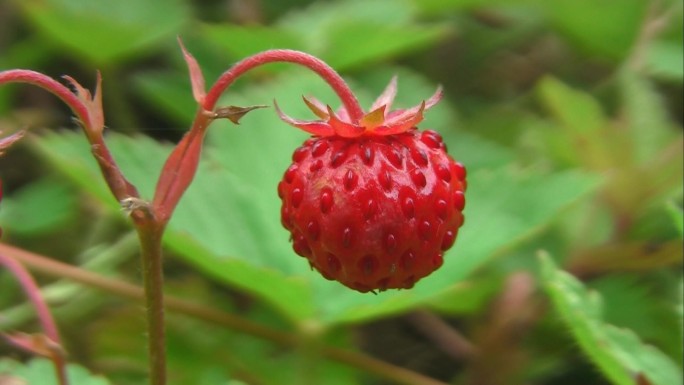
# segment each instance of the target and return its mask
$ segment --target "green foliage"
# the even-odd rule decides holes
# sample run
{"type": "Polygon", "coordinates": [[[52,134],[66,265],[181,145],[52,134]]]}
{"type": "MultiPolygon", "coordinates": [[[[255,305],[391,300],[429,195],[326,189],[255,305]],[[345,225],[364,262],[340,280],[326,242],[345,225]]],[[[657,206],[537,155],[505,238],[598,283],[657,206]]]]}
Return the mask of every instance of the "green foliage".
{"type": "Polygon", "coordinates": [[[681,54],[680,43],[667,41],[654,43],[650,48],[647,57],[649,70],[655,77],[681,82],[684,77],[684,60],[681,54]]]}
{"type": "MultiPolygon", "coordinates": [[[[59,385],[54,375],[55,371],[53,364],[49,360],[43,359],[34,359],[25,364],[12,360],[4,358],[0,360],[0,379],[7,383],[12,384],[16,383],[23,384],[59,385]]],[[[67,366],[67,376],[71,383],[82,385],[109,385],[111,382],[100,376],[91,374],[87,369],[77,365],[71,364],[67,366]]]]}
{"type": "Polygon", "coordinates": [[[172,38],[174,33],[189,18],[189,12],[181,0],[131,1],[120,1],[114,2],[94,1],[85,3],[73,0],[58,0],[42,1],[33,0],[19,2],[32,22],[45,36],[68,48],[76,54],[100,66],[106,66],[113,62],[119,61],[153,46],[163,39],[172,38]]]}
{"type": "Polygon", "coordinates": [[[646,345],[630,329],[622,329],[603,322],[601,297],[594,292],[587,291],[580,282],[568,274],[557,269],[549,257],[545,255],[542,259],[542,270],[543,280],[557,312],[561,315],[583,350],[614,384],[632,384],[638,381],[661,385],[682,384],[681,369],[674,361],[652,346],[646,345]]]}
{"type": "Polygon", "coordinates": [[[680,237],[684,236],[684,213],[681,207],[677,207],[674,203],[670,202],[666,207],[669,214],[674,225],[679,233],[680,237]]]}
{"type": "Polygon", "coordinates": [[[599,103],[592,96],[572,89],[561,82],[552,78],[545,78],[538,85],[541,97],[551,112],[559,122],[564,130],[562,137],[558,138],[557,144],[566,146],[569,144],[582,147],[582,152],[577,151],[573,154],[578,157],[572,160],[573,164],[585,164],[591,169],[602,169],[608,166],[610,153],[606,153],[610,146],[604,129],[607,122],[599,103]]]}
{"type": "Polygon", "coordinates": [[[684,348],[680,342],[684,338],[683,331],[679,326],[682,321],[681,314],[676,313],[677,293],[677,285],[672,281],[676,278],[668,274],[659,274],[658,279],[662,284],[657,285],[635,275],[617,274],[594,281],[590,284],[589,289],[598,292],[603,299],[602,306],[604,319],[608,323],[633,330],[644,340],[654,344],[677,361],[682,362],[682,352],[684,348]],[[638,312],[632,311],[639,308],[638,312]]]}
{"type": "Polygon", "coordinates": [[[32,184],[16,192],[12,197],[3,203],[4,208],[0,215],[0,221],[8,223],[7,230],[22,236],[30,236],[50,231],[72,221],[78,210],[77,197],[71,188],[58,180],[45,179],[32,184]]]}
{"type": "Polygon", "coordinates": [[[321,58],[340,71],[364,65],[411,51],[439,40],[449,32],[447,24],[420,25],[413,22],[415,15],[413,8],[405,1],[381,0],[365,1],[354,1],[323,3],[315,4],[301,12],[294,12],[281,19],[274,26],[267,28],[260,26],[208,25],[203,29],[205,39],[239,58],[276,46],[303,50],[321,58]],[[341,14],[355,16],[352,18],[339,18],[341,14]]]}
{"type": "Polygon", "coordinates": [[[648,8],[648,3],[640,0],[614,0],[598,3],[588,0],[559,0],[552,3],[547,2],[545,7],[551,22],[572,41],[590,53],[599,55],[618,60],[623,59],[628,55],[638,35],[648,8]],[[586,11],[590,6],[593,12],[586,11]]]}

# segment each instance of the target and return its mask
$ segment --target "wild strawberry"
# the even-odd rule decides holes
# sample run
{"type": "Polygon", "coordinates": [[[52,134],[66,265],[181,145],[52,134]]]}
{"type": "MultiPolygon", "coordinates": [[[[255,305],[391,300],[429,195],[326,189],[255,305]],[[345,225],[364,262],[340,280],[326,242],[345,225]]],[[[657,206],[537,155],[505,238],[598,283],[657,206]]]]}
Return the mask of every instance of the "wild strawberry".
{"type": "Polygon", "coordinates": [[[411,288],[420,279],[430,274],[442,265],[444,252],[451,247],[464,220],[463,211],[465,203],[466,173],[464,167],[449,156],[439,134],[431,130],[419,131],[415,125],[422,120],[423,112],[437,103],[441,97],[441,89],[418,106],[405,110],[388,111],[396,93],[396,79],[392,79],[388,87],[373,105],[370,111],[357,121],[352,121],[344,108],[336,113],[316,100],[303,99],[311,110],[323,120],[310,122],[291,119],[276,108],[282,120],[315,135],[293,152],[293,161],[277,188],[282,201],[281,218],[283,226],[290,231],[294,251],[303,257],[327,279],[336,280],[351,288],[361,292],[394,288],[411,288]]]}

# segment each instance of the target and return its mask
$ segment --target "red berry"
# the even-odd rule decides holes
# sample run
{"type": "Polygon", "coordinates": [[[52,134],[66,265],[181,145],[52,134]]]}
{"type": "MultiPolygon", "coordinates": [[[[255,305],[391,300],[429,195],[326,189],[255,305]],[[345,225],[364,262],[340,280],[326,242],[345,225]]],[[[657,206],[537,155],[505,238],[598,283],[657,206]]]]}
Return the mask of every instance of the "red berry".
{"type": "MultiPolygon", "coordinates": [[[[308,259],[310,265],[328,279],[335,280],[360,292],[398,288],[411,288],[417,281],[433,272],[442,265],[444,252],[453,245],[463,220],[465,180],[465,169],[447,154],[440,135],[433,131],[419,131],[413,125],[395,131],[396,125],[404,123],[413,116],[409,114],[397,123],[388,115],[382,125],[361,128],[363,134],[351,137],[337,134],[311,138],[295,151],[292,162],[277,189],[282,200],[281,219],[283,226],[290,231],[294,252],[308,259]]],[[[413,113],[422,115],[425,103],[413,113]]],[[[340,118],[335,117],[329,120],[331,125],[340,118]]],[[[281,117],[290,122],[281,112],[281,117]]]]}
{"type": "Polygon", "coordinates": [[[295,251],[304,257],[327,278],[336,280],[349,287],[363,292],[376,289],[409,288],[419,279],[428,275],[442,265],[442,253],[453,245],[459,227],[463,221],[463,182],[458,178],[454,161],[440,148],[432,148],[421,140],[421,131],[411,130],[397,135],[342,138],[337,136],[318,138],[302,147],[308,151],[298,151],[298,159],[287,171],[280,188],[283,202],[282,223],[291,232],[295,251]],[[311,172],[311,165],[320,161],[324,167],[311,172]],[[452,170],[446,178],[435,171],[440,169],[452,170]],[[366,160],[369,149],[375,155],[372,163],[366,160]],[[411,154],[417,150],[425,156],[414,158],[411,154]],[[322,154],[317,150],[323,147],[333,149],[322,154]],[[345,154],[343,162],[338,159],[340,152],[345,154]],[[401,160],[401,167],[397,167],[396,157],[401,160]]]}

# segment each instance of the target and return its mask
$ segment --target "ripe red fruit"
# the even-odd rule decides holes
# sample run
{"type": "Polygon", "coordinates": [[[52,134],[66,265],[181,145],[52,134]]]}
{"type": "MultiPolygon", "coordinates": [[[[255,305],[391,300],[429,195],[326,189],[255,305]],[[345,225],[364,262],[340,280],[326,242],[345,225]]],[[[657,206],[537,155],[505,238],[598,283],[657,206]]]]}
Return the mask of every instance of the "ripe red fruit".
{"type": "Polygon", "coordinates": [[[415,126],[422,118],[422,112],[436,103],[441,97],[440,91],[427,101],[411,109],[385,114],[397,90],[394,78],[388,88],[364,117],[356,124],[343,121],[349,119],[344,110],[335,115],[328,106],[326,113],[317,101],[305,100],[314,113],[327,121],[305,122],[292,119],[279,112],[283,120],[316,135],[294,151],[292,165],[286,170],[277,190],[282,201],[281,218],[283,226],[291,232],[294,251],[309,260],[310,264],[327,279],[336,280],[353,289],[364,292],[394,288],[409,288],[442,265],[444,252],[453,245],[463,220],[465,180],[465,168],[449,156],[439,134],[431,130],[419,131],[415,126]]]}

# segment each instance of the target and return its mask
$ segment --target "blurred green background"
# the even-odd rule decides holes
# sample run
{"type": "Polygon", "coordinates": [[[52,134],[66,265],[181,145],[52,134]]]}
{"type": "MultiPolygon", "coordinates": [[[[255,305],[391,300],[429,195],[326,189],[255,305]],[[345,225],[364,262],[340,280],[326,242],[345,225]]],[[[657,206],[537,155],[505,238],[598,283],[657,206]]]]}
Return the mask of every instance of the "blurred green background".
{"type": "MultiPolygon", "coordinates": [[[[442,268],[410,290],[363,295],[322,278],[292,251],[281,225],[276,187],[293,151],[307,136],[280,122],[272,109],[253,111],[236,126],[217,121],[210,129],[199,174],[179,206],[166,235],[167,292],[308,341],[297,350],[172,311],[169,316],[169,384],[391,384],[379,374],[318,355],[316,348],[331,346],[364,353],[450,384],[637,384],[676,385],[682,382],[682,201],[683,41],[682,2],[671,0],[336,0],[332,1],[224,0],[12,0],[0,2],[0,69],[30,68],[57,78],[67,73],[92,90],[97,69],[102,72],[108,144],[127,177],[150,199],[161,165],[171,148],[189,126],[196,110],[177,35],[199,62],[209,84],[240,58],[270,48],[298,48],[324,59],[342,74],[367,108],[395,73],[399,75],[398,107],[414,106],[443,84],[446,98],[428,113],[421,126],[442,132],[451,155],[468,167],[466,223],[442,268]]],[[[5,134],[30,126],[32,134],[0,159],[0,175],[5,189],[0,214],[4,242],[123,281],[139,283],[136,239],[123,213],[102,182],[85,140],[60,102],[40,89],[16,85],[0,87],[0,130],[5,134]]],[[[79,384],[144,384],[146,368],[143,313],[139,304],[65,280],[37,275],[55,312],[79,384]]],[[[293,65],[272,64],[249,73],[223,96],[220,105],[270,104],[274,98],[290,116],[309,118],[300,96],[313,95],[336,108],[339,103],[323,81],[293,65]]],[[[39,329],[15,279],[2,270],[0,274],[0,331],[39,329]]],[[[42,384],[55,383],[42,361],[23,362],[29,358],[0,341],[0,373],[24,374],[42,384]]]]}

